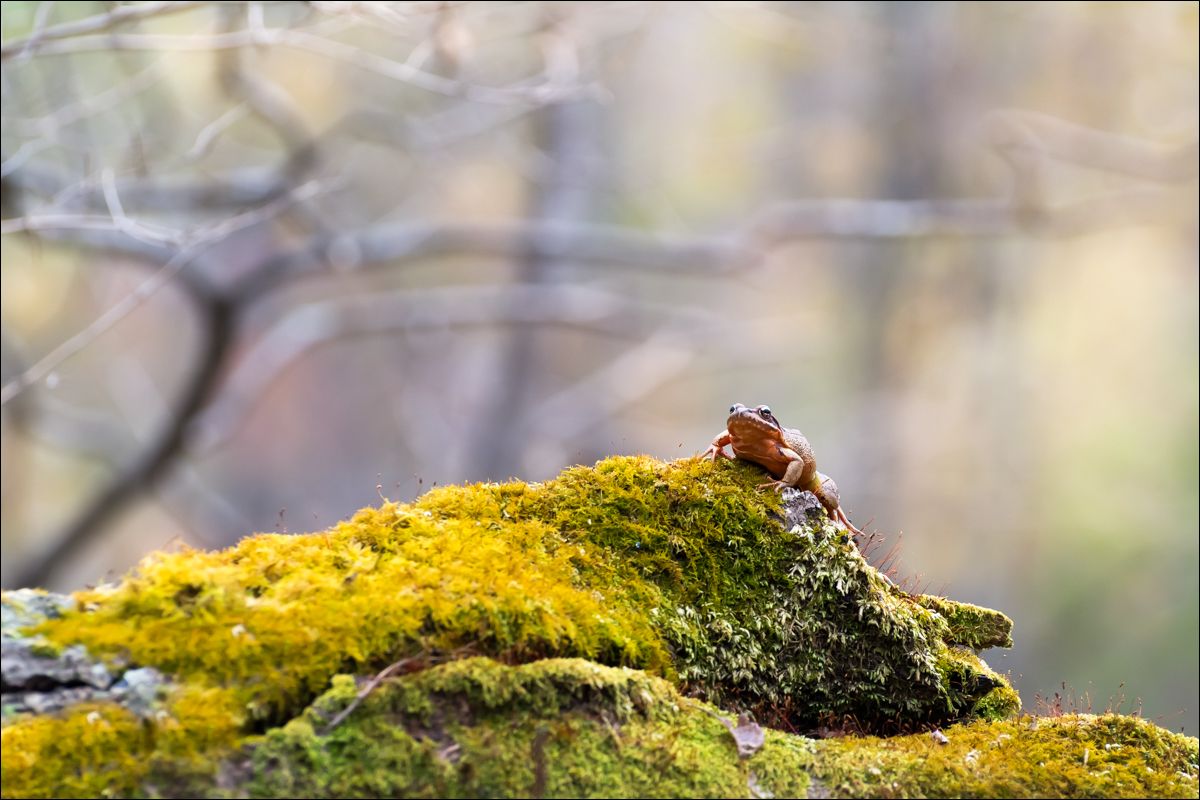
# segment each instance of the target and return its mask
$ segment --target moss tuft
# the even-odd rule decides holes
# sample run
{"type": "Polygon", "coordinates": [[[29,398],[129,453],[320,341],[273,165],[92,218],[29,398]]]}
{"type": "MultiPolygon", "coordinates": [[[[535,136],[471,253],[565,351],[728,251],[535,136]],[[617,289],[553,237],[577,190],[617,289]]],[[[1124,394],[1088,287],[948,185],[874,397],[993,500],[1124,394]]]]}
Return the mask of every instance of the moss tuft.
{"type": "Polygon", "coordinates": [[[614,580],[615,574],[581,577],[598,556],[584,543],[572,543],[543,523],[437,518],[418,508],[391,505],[365,510],[326,533],[295,536],[260,534],[222,552],[189,551],[153,556],[112,592],[79,592],[84,610],[44,624],[43,633],[56,642],[84,643],[93,653],[118,656],[202,685],[230,687],[252,717],[266,721],[288,718],[325,687],[331,675],[346,668],[367,670],[406,655],[471,646],[508,659],[523,660],[563,653],[666,671],[670,658],[661,639],[639,608],[641,598],[614,580]]]}
{"type": "Polygon", "coordinates": [[[554,659],[513,666],[476,657],[383,681],[331,731],[329,723],[361,693],[352,676],[337,676],[331,688],[297,719],[251,742],[224,774],[237,777],[224,791],[255,797],[673,796],[1008,797],[1196,796],[1196,739],[1172,734],[1139,719],[1117,716],[978,722],[948,727],[944,746],[925,733],[886,738],[859,737],[819,740],[768,730],[761,750],[743,759],[715,707],[680,696],[670,683],[636,670],[606,667],[575,659],[554,659]]]}
{"type": "Polygon", "coordinates": [[[1013,643],[1011,635],[1013,626],[1012,620],[1001,612],[936,596],[924,595],[917,598],[920,604],[942,616],[950,626],[946,642],[978,650],[996,647],[1012,647],[1013,643]]]}

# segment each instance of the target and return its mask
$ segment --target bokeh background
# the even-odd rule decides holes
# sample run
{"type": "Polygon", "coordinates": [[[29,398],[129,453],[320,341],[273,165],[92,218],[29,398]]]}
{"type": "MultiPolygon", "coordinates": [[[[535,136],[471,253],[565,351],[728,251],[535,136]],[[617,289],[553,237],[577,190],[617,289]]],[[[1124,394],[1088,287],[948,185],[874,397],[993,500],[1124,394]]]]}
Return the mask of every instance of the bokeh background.
{"type": "Polygon", "coordinates": [[[879,532],[906,584],[1004,610],[1015,619],[1015,648],[986,656],[1013,677],[1027,705],[1135,709],[1170,729],[1198,732],[1197,6],[1193,3],[174,3],[4,2],[3,32],[3,582],[64,590],[115,578],[154,548],[226,546],[249,532],[319,530],[367,504],[412,498],[434,483],[550,477],[566,466],[622,452],[686,458],[720,432],[730,402],[764,403],[808,436],[857,522],[879,532]]]}

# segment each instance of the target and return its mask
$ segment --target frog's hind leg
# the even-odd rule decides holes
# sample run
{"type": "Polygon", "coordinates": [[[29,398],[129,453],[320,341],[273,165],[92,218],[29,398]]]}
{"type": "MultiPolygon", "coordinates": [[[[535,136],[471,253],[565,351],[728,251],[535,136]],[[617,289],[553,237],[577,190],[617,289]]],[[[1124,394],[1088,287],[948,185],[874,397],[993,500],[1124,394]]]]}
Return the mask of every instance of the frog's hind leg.
{"type": "Polygon", "coordinates": [[[855,527],[843,510],[838,506],[831,514],[835,522],[839,522],[855,535],[864,535],[862,530],[855,527]]]}

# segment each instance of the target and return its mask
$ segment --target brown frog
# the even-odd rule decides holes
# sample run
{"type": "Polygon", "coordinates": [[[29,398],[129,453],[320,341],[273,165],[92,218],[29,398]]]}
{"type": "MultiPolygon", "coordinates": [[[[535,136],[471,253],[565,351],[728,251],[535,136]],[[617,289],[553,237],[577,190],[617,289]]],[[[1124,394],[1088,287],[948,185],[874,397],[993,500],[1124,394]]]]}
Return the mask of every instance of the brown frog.
{"type": "Polygon", "coordinates": [[[799,430],[783,427],[766,405],[750,408],[738,403],[730,407],[726,430],[717,436],[703,455],[715,461],[718,457],[729,458],[724,449],[726,445],[731,446],[735,458],[752,462],[766,469],[775,480],[762,484],[759,488],[776,488],[793,487],[813,493],[833,520],[841,523],[857,535],[863,533],[854,526],[841,508],[838,490],[833,480],[818,471],[811,445],[799,430]]]}

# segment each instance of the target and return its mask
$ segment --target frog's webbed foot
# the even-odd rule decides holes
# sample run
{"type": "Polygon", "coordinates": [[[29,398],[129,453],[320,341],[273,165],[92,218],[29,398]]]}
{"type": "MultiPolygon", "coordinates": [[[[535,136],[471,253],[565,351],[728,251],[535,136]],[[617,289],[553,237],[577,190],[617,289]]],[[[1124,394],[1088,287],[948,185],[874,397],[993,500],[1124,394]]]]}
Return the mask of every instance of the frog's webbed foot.
{"type": "Polygon", "coordinates": [[[756,488],[759,490],[772,489],[781,492],[786,488],[793,488],[788,484],[781,480],[773,480],[758,485],[756,488]]]}
{"type": "Polygon", "coordinates": [[[700,458],[707,458],[715,462],[719,458],[734,460],[726,453],[724,448],[732,442],[732,438],[727,431],[722,431],[722,433],[715,437],[707,449],[701,454],[700,458]]]}

